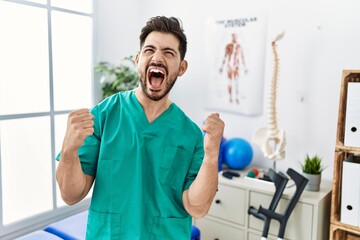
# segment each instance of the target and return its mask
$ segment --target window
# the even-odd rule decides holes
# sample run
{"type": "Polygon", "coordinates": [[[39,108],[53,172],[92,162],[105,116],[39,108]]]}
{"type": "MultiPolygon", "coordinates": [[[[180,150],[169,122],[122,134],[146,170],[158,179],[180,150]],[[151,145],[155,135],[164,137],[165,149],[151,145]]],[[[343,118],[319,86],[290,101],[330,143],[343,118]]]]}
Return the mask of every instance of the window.
{"type": "Polygon", "coordinates": [[[67,212],[69,208],[75,209],[85,208],[90,200],[87,199],[75,206],[66,206],[59,195],[59,191],[55,179],[56,162],[53,160],[60,150],[66,127],[67,113],[72,110],[82,107],[92,107],[92,80],[93,76],[92,65],[92,31],[93,27],[92,0],[80,0],[76,1],[64,0],[31,0],[27,1],[19,0],[0,0],[0,64],[1,68],[0,77],[0,238],[13,236],[17,233],[35,228],[58,216],[67,212]]]}

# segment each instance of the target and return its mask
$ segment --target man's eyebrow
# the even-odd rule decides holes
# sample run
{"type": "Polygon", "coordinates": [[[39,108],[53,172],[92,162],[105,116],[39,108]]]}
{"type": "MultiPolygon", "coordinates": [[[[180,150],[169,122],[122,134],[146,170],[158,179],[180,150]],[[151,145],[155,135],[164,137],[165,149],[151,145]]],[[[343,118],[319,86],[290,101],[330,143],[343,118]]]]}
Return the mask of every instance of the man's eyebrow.
{"type": "Polygon", "coordinates": [[[168,47],[161,50],[166,51],[172,51],[176,53],[178,52],[174,49],[169,47],[168,47]]]}
{"type": "Polygon", "coordinates": [[[145,48],[150,48],[155,49],[156,47],[152,45],[146,45],[142,47],[145,48]]]}
{"type": "MultiPolygon", "coordinates": [[[[170,47],[164,47],[166,48],[162,48],[161,51],[171,51],[177,54],[178,52],[174,49],[170,47]]],[[[153,45],[146,45],[143,47],[144,49],[147,48],[155,49],[157,48],[153,45]]]]}

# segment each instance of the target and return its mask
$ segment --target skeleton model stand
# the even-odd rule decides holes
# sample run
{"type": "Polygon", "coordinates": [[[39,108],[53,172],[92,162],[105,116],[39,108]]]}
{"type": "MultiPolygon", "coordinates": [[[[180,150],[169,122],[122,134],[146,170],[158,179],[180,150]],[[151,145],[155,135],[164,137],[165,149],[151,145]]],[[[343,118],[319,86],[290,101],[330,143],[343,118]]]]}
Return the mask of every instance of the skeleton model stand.
{"type": "Polygon", "coordinates": [[[279,34],[272,43],[272,47],[274,58],[274,67],[272,80],[271,85],[269,91],[269,96],[267,104],[268,110],[268,126],[261,128],[257,130],[253,137],[253,142],[259,146],[265,157],[269,159],[274,161],[274,169],[276,169],[276,161],[281,160],[285,158],[285,148],[286,142],[285,135],[285,131],[281,129],[278,129],[277,123],[276,108],[277,86],[279,69],[279,61],[276,49],[276,42],[280,40],[284,36],[284,32],[279,34]]]}

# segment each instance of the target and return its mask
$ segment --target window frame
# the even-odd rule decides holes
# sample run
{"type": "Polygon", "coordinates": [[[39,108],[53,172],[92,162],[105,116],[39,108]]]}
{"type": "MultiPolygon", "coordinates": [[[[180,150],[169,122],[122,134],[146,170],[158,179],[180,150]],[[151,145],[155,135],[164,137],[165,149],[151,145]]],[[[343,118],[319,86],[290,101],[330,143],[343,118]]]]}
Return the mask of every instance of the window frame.
{"type": "MultiPolygon", "coordinates": [[[[53,71],[52,38],[51,13],[52,11],[56,11],[90,17],[92,21],[91,58],[92,65],[94,64],[95,28],[95,1],[91,0],[92,8],[92,13],[86,13],[62,8],[51,6],[51,0],[47,0],[45,4],[21,0],[0,0],[3,1],[18,4],[46,9],[47,13],[48,27],[48,43],[49,75],[49,91],[50,111],[14,114],[10,114],[0,115],[0,122],[2,121],[29,118],[33,118],[45,116],[50,118],[51,150],[51,156],[54,158],[51,164],[52,178],[52,196],[53,194],[52,210],[45,212],[5,225],[3,222],[3,198],[2,177],[0,176],[0,239],[12,239],[44,227],[53,222],[64,218],[88,209],[90,202],[90,198],[85,199],[79,203],[72,206],[57,206],[57,190],[55,176],[56,166],[55,157],[57,153],[55,151],[55,117],[58,115],[66,114],[75,109],[55,111],[54,106],[54,82],[53,71]]],[[[91,74],[91,98],[92,104],[95,104],[98,97],[95,94],[94,90],[97,86],[94,82],[94,72],[92,69],[91,74]]],[[[2,166],[1,151],[0,154],[0,174],[2,170],[2,166]]]]}

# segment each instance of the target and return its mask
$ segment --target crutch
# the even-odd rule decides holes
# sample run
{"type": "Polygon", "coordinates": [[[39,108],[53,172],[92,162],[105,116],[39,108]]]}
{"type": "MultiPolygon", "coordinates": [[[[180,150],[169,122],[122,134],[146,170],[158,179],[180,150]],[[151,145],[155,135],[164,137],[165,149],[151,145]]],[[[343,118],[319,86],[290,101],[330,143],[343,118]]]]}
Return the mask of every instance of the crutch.
{"type": "MultiPolygon", "coordinates": [[[[298,201],[308,182],[308,179],[303,176],[291,168],[287,169],[287,173],[293,180],[296,186],[296,190],[283,214],[276,213],[274,209],[266,209],[260,206],[257,212],[258,215],[264,215],[265,223],[261,240],[266,240],[268,234],[270,221],[273,219],[279,221],[280,225],[278,236],[278,240],[283,240],[287,223],[290,216],[298,201]]],[[[275,194],[273,198],[279,198],[275,194]]],[[[251,210],[254,211],[256,214],[256,210],[251,210]]]]}
{"type": "MultiPolygon", "coordinates": [[[[277,173],[272,169],[270,168],[267,174],[270,181],[274,183],[275,187],[275,192],[271,202],[268,209],[274,212],[281,198],[283,192],[285,188],[288,181],[288,179],[286,175],[281,172],[277,173]]],[[[258,211],[255,207],[251,206],[250,205],[248,212],[248,214],[250,214],[264,221],[264,226],[262,236],[262,240],[266,239],[267,237],[270,225],[271,218],[270,218],[263,214],[258,211]]]]}

